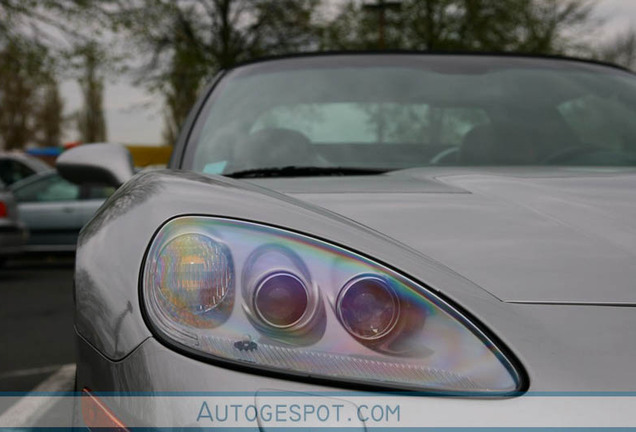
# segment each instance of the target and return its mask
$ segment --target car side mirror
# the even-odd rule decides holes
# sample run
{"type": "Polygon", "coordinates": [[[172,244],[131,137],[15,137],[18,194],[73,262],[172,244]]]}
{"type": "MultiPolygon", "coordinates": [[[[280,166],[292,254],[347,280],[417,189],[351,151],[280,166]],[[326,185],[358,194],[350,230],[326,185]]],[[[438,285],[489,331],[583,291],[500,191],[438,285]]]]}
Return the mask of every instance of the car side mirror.
{"type": "Polygon", "coordinates": [[[60,175],[68,181],[78,184],[98,184],[119,187],[134,175],[134,168],[131,155],[127,148],[120,144],[100,143],[96,144],[87,144],[70,149],[59,156],[56,163],[56,167],[60,175]]]}

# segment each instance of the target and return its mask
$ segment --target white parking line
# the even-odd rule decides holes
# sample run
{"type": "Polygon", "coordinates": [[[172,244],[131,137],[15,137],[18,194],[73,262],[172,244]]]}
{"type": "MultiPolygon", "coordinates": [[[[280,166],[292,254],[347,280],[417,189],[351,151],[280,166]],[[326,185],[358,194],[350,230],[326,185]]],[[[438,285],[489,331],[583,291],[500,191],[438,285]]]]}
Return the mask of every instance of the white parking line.
{"type": "Polygon", "coordinates": [[[0,374],[0,380],[12,378],[23,377],[44,374],[48,374],[56,371],[64,365],[56,365],[42,367],[26,369],[15,370],[7,372],[0,374]]]}
{"type": "MultiPolygon", "coordinates": [[[[29,393],[20,399],[0,415],[0,427],[31,427],[56,403],[56,396],[39,396],[29,393]]],[[[76,368],[75,364],[68,364],[58,368],[56,372],[37,386],[32,392],[48,392],[69,391],[73,389],[74,377],[76,368]]]]}

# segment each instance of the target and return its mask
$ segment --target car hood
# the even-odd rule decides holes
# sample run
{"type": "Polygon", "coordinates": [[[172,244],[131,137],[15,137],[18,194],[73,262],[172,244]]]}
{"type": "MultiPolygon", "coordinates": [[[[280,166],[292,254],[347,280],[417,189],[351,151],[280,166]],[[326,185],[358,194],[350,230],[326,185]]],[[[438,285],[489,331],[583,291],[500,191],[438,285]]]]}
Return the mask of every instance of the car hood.
{"type": "Polygon", "coordinates": [[[480,286],[504,302],[612,305],[636,305],[636,169],[450,169],[434,168],[405,170],[380,176],[277,179],[260,179],[253,182],[337,213],[390,237],[444,265],[480,286]]]}

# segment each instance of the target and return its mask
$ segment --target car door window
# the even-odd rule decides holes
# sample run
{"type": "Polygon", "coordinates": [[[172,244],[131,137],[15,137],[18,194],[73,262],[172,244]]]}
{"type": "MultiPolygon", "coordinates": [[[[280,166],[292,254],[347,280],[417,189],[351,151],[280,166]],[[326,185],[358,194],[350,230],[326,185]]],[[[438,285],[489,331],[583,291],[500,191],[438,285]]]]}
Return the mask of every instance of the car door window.
{"type": "Polygon", "coordinates": [[[2,159],[0,162],[0,179],[4,184],[10,185],[30,176],[35,173],[32,169],[25,165],[17,161],[10,159],[2,159]]]}
{"type": "Polygon", "coordinates": [[[27,185],[13,192],[19,202],[48,202],[71,201],[79,199],[80,188],[76,185],[65,180],[60,177],[55,176],[46,178],[27,185]]]}

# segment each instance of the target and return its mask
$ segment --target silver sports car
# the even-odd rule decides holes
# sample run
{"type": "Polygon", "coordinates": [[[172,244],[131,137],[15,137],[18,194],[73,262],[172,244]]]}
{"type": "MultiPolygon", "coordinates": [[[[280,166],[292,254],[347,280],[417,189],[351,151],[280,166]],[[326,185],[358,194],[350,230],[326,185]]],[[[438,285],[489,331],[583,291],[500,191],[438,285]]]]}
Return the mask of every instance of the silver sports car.
{"type": "MultiPolygon", "coordinates": [[[[133,175],[129,155],[121,146],[102,144],[75,148],[59,158],[58,169],[70,181],[121,186],[82,231],[78,243],[75,289],[78,350],[77,391],[84,391],[118,425],[221,425],[224,420],[219,399],[191,410],[151,403],[96,402],[99,392],[149,392],[195,396],[202,392],[252,400],[238,424],[269,431],[267,396],[292,398],[275,408],[276,426],[297,418],[293,402],[307,395],[353,407],[356,417],[329,417],[330,426],[374,427],[397,411],[390,398],[401,401],[400,422],[389,429],[462,424],[511,427],[545,425],[623,425],[630,419],[629,398],[585,408],[590,398],[565,403],[559,397],[621,394],[636,390],[636,76],[614,66],[572,59],[522,56],[338,53],[265,59],[223,71],[206,90],[184,126],[168,169],[133,175]],[[544,395],[558,395],[550,401],[539,401],[544,395]]],[[[320,405],[300,410],[321,420],[320,405]]],[[[231,419],[239,419],[243,404],[231,419]]]]}

